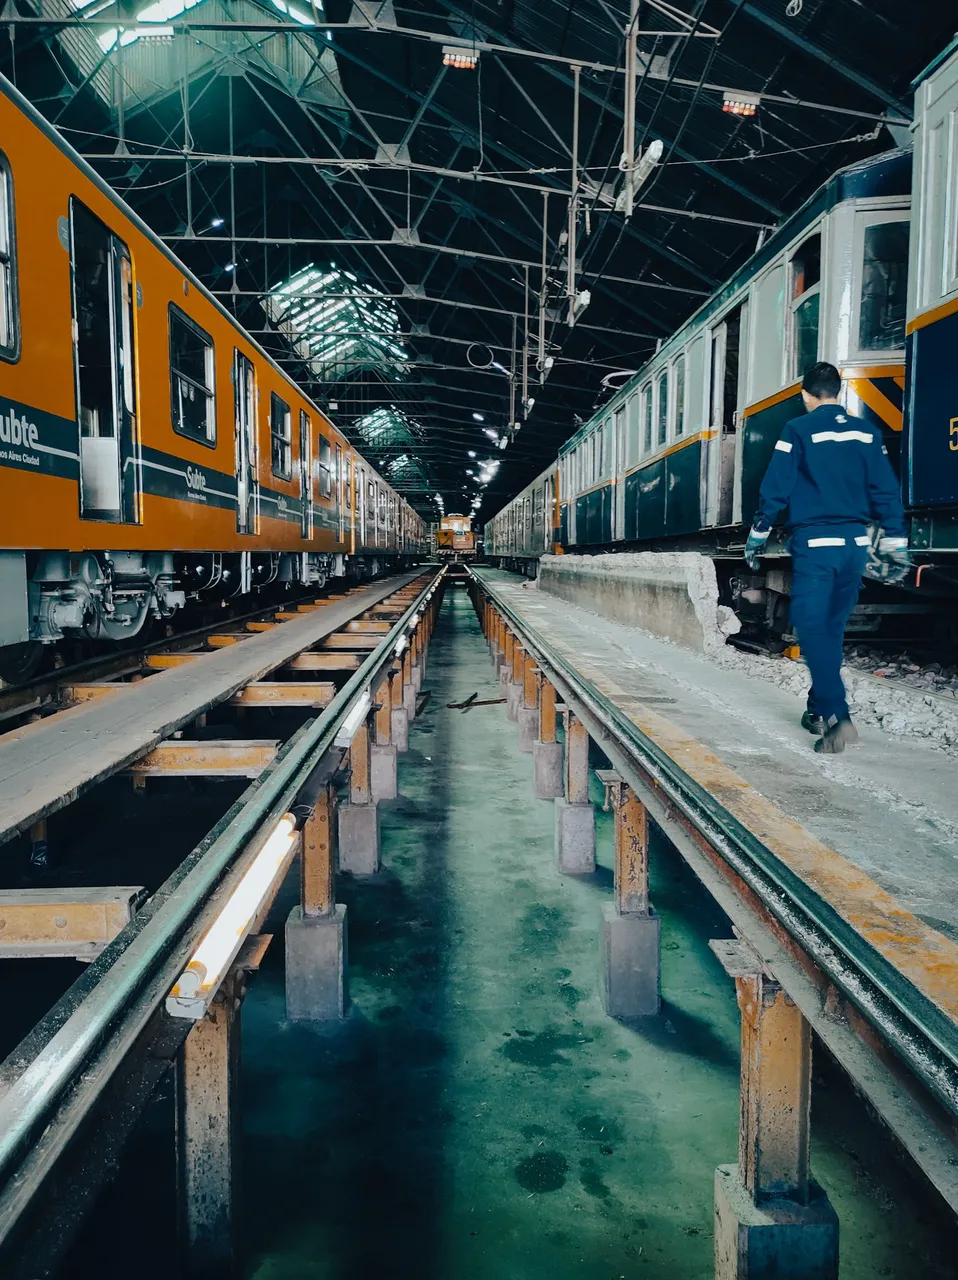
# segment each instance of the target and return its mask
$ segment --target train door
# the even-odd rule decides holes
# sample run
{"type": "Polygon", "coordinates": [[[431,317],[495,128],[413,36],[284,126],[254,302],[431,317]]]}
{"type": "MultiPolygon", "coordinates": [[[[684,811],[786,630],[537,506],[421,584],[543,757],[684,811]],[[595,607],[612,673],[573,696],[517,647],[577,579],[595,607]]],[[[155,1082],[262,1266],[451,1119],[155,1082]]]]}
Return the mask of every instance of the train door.
{"type": "Polygon", "coordinates": [[[709,525],[728,525],[734,522],[735,467],[738,426],[738,409],[741,380],[741,365],[740,358],[745,308],[744,304],[736,308],[711,330],[710,430],[706,501],[707,521],[709,525]]]}
{"type": "Polygon", "coordinates": [[[622,541],[625,537],[625,482],[624,478],[626,451],[626,408],[624,404],[615,411],[612,434],[612,460],[611,465],[612,487],[611,493],[612,505],[611,534],[613,541],[622,541]]]}
{"type": "Polygon", "coordinates": [[[237,491],[237,508],[236,525],[238,534],[256,534],[258,522],[258,493],[259,485],[257,468],[255,383],[255,372],[252,361],[235,349],[233,374],[235,417],[235,452],[237,491]]]}
{"type": "Polygon", "coordinates": [[[79,493],[81,518],[136,524],[139,517],[140,472],[136,421],[133,278],[131,257],[126,244],[74,197],[70,206],[74,360],[78,414],[79,493]]]}
{"type": "Polygon", "coordinates": [[[356,525],[356,551],[361,550],[365,546],[366,493],[364,469],[354,462],[355,519],[356,525]]]}
{"type": "Polygon", "coordinates": [[[299,458],[301,499],[301,534],[304,539],[311,539],[313,532],[313,496],[311,486],[312,458],[311,439],[311,423],[308,414],[300,410],[300,454],[299,458]]]}
{"type": "Polygon", "coordinates": [[[345,524],[344,488],[348,493],[348,476],[344,485],[342,446],[337,443],[335,447],[336,484],[338,522],[338,539],[340,544],[344,542],[345,524]]]}

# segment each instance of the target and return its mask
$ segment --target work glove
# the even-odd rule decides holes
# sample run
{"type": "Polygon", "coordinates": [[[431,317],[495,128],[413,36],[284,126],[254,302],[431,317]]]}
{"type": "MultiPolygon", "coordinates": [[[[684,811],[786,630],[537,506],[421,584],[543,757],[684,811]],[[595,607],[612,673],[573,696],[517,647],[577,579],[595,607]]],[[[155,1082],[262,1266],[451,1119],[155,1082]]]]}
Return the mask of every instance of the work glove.
{"type": "Polygon", "coordinates": [[[902,582],[908,574],[912,563],[907,538],[882,536],[870,547],[868,559],[864,573],[867,578],[887,584],[894,584],[902,582]]]}
{"type": "Polygon", "coordinates": [[[753,571],[758,571],[759,567],[758,557],[764,550],[770,534],[770,528],[762,529],[753,526],[750,530],[744,551],[744,558],[749,568],[753,571]]]}

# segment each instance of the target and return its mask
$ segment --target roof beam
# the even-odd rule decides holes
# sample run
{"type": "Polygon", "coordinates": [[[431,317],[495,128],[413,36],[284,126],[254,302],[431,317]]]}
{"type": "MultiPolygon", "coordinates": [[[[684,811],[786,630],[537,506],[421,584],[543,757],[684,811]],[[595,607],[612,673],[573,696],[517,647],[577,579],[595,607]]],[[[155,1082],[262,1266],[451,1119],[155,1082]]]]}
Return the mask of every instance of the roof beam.
{"type": "MultiPolygon", "coordinates": [[[[745,187],[720,169],[705,162],[699,166],[718,182],[763,208],[776,217],[783,217],[783,210],[775,204],[745,187]]],[[[604,111],[608,111],[620,118],[623,113],[621,105],[615,105],[580,79],[580,95],[596,104],[604,111]]],[[[573,85],[573,78],[559,67],[544,61],[543,70],[571,89],[573,85]]],[[[448,0],[441,0],[443,7],[460,19],[471,21],[470,14],[464,9],[448,0]]],[[[698,160],[674,141],[663,137],[670,149],[686,160],[698,160]]],[[[494,30],[484,20],[483,27],[496,36],[497,40],[505,42],[507,38],[502,31],[494,30]]],[[[678,36],[682,33],[672,32],[671,36],[678,36]]]]}
{"type": "Polygon", "coordinates": [[[834,73],[895,110],[911,115],[901,100],[865,75],[856,71],[843,60],[836,59],[797,31],[761,9],[749,0],[732,0],[737,8],[751,19],[771,31],[788,44],[831,69],[834,73]]]}

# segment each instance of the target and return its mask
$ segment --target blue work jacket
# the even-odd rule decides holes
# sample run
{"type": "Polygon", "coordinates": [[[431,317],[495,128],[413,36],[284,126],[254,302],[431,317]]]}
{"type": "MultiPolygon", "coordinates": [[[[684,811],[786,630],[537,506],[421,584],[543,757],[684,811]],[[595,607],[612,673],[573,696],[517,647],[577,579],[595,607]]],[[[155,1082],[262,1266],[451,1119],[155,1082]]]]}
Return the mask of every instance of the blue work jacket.
{"type": "Polygon", "coordinates": [[[897,478],[887,456],[880,431],[847,413],[840,404],[827,404],[786,423],[762,482],[754,528],[761,532],[772,527],[787,507],[787,528],[790,533],[805,527],[844,524],[879,524],[889,537],[906,536],[906,527],[897,478]]]}

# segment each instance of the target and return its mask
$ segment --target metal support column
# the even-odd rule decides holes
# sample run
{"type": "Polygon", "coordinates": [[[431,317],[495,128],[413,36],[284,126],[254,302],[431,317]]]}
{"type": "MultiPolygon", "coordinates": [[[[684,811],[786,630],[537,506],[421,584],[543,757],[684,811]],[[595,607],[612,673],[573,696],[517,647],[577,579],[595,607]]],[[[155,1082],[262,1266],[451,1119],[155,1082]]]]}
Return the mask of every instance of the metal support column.
{"type": "Polygon", "coordinates": [[[598,772],[614,814],[614,901],[602,909],[600,945],[602,996],[606,1012],[612,1016],[630,1018],[656,1014],[660,1007],[660,923],[649,902],[649,821],[646,807],[615,770],[602,770],[598,772]]]}
{"type": "Polygon", "coordinates": [[[368,720],[356,730],[349,749],[350,778],[348,802],[339,807],[339,835],[340,869],[358,875],[374,875],[380,870],[378,806],[372,792],[370,731],[368,720]]]}
{"type": "Polygon", "coordinates": [[[519,728],[519,750],[532,754],[534,747],[538,724],[538,694],[537,667],[532,655],[526,652],[523,657],[521,698],[517,713],[519,728]]]}
{"type": "Polygon", "coordinates": [[[538,670],[535,677],[538,685],[538,733],[533,748],[535,796],[541,799],[554,799],[564,794],[564,777],[563,748],[556,735],[557,703],[555,686],[538,670]]]}
{"type": "Polygon", "coordinates": [[[245,987],[243,974],[228,974],[206,1016],[195,1024],[179,1052],[176,1074],[176,1134],[179,1218],[185,1275],[204,1280],[232,1280],[235,1261],[234,1225],[238,1217],[238,1098],[240,1053],[239,1008],[245,987]]]}
{"type": "Polygon", "coordinates": [[[287,1017],[291,1020],[321,1021],[343,1018],[348,1001],[346,907],[335,903],[335,881],[337,837],[337,814],[336,793],[331,783],[321,791],[304,825],[300,866],[301,902],[289,914],[285,931],[287,1017]]]}
{"type": "Polygon", "coordinates": [[[371,747],[371,787],[373,798],[377,801],[396,799],[398,794],[397,747],[392,743],[391,730],[392,713],[390,681],[388,672],[382,679],[374,698],[376,706],[374,721],[375,740],[371,747]]]}
{"type": "Polygon", "coordinates": [[[739,1164],[717,1168],[715,1182],[715,1280],[769,1280],[773,1277],[800,1277],[804,1280],[835,1280],[838,1274],[838,1218],[823,1191],[809,1176],[809,1144],[811,1081],[811,1030],[807,1021],[751,948],[739,940],[719,940],[710,945],[735,983],[742,1018],[739,1164]]]}
{"type": "Polygon", "coordinates": [[[586,727],[568,708],[564,708],[566,723],[564,795],[555,799],[555,850],[557,869],[564,874],[589,874],[595,872],[595,836],[594,811],[589,799],[589,736],[586,727]]]}

